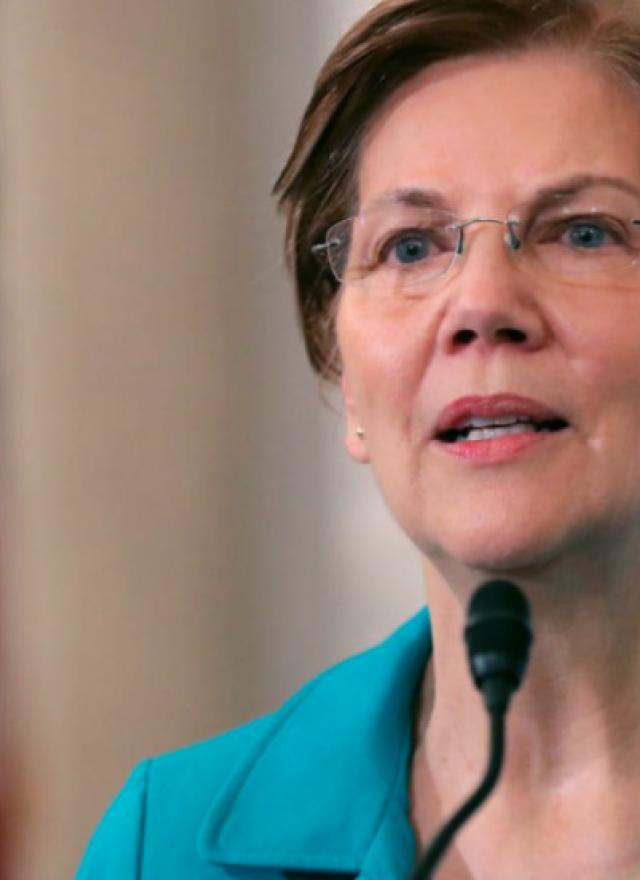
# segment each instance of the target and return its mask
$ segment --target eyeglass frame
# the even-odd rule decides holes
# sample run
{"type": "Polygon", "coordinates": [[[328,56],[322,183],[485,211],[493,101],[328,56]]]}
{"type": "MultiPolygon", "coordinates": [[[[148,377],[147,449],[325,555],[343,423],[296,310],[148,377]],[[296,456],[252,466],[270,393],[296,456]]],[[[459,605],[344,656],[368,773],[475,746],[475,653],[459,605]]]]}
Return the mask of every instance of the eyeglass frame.
{"type": "MultiPolygon", "coordinates": [[[[486,222],[501,225],[506,227],[504,238],[505,243],[512,252],[518,251],[523,246],[523,239],[516,235],[513,227],[523,221],[514,218],[513,213],[518,208],[514,208],[505,219],[480,216],[466,219],[458,219],[458,222],[443,225],[442,228],[448,229],[458,233],[458,237],[451,260],[444,270],[433,275],[429,280],[446,276],[456,262],[458,257],[464,253],[464,232],[469,226],[482,222],[486,222]]],[[[336,238],[313,245],[310,249],[312,254],[322,263],[328,266],[338,284],[342,285],[344,279],[340,279],[332,265],[328,253],[331,247],[340,243],[336,238]]],[[[359,214],[342,221],[338,221],[329,227],[326,233],[327,237],[335,227],[343,223],[357,220],[359,214]]],[[[630,224],[640,226],[640,218],[631,218],[625,221],[630,224]]],[[[628,265],[632,266],[640,260],[640,251],[637,258],[631,261],[628,265]]],[[[446,211],[441,211],[454,217],[453,213],[446,211]]]]}

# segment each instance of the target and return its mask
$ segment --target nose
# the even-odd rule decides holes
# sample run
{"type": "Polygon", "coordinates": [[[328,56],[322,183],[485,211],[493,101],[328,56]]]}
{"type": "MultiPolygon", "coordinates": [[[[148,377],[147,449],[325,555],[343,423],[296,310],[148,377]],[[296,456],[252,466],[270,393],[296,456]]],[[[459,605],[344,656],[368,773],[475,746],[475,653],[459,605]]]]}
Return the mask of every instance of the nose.
{"type": "Polygon", "coordinates": [[[509,346],[521,352],[537,350],[545,345],[549,332],[536,291],[535,279],[529,278],[519,269],[517,253],[509,252],[504,240],[495,227],[486,226],[479,235],[477,226],[472,237],[466,232],[464,252],[453,267],[446,289],[443,317],[439,332],[441,346],[449,355],[468,349],[488,353],[499,347],[509,346]]]}

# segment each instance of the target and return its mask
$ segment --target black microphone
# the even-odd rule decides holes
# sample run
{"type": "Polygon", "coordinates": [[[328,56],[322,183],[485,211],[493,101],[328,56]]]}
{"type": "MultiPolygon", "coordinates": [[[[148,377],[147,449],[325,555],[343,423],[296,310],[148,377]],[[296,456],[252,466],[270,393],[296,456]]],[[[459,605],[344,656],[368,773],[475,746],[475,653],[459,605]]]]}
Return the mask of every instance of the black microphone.
{"type": "Polygon", "coordinates": [[[533,633],[529,619],[529,606],[526,598],[519,588],[507,581],[493,580],[483,584],[474,592],[469,604],[464,634],[472,676],[477,687],[481,690],[490,719],[490,751],[488,765],[484,778],[478,787],[433,839],[411,873],[411,880],[428,880],[462,825],[484,802],[495,786],[503,765],[505,716],[513,693],[519,686],[525,673],[533,633]]]}

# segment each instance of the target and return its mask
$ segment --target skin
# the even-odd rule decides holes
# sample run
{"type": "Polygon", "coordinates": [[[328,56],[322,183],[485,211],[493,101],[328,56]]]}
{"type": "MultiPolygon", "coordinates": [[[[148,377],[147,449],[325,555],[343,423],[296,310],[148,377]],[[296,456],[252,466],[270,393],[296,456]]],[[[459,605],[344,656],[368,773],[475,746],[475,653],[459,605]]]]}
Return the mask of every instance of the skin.
{"type": "MultiPolygon", "coordinates": [[[[412,817],[418,840],[423,845],[477,784],[486,762],[486,715],[469,677],[461,635],[468,598],[479,583],[499,573],[517,582],[529,596],[537,636],[527,678],[509,713],[507,762],[497,792],[465,829],[438,874],[444,880],[525,880],[544,876],[562,880],[626,880],[640,874],[640,553],[640,271],[614,278],[606,289],[584,277],[570,284],[521,270],[504,248],[501,227],[483,223],[469,229],[467,253],[431,295],[402,301],[368,296],[357,286],[343,288],[337,315],[337,332],[344,366],[343,389],[347,419],[347,449],[354,460],[371,465],[390,509],[423,556],[426,597],[432,613],[435,650],[423,685],[420,723],[411,775],[412,817]],[[570,420],[571,429],[505,463],[476,466],[447,455],[428,440],[442,408],[463,395],[513,392],[545,402],[570,420]]],[[[640,186],[640,97],[610,73],[578,57],[546,51],[445,62],[430,68],[396,93],[375,119],[362,152],[358,183],[362,207],[399,186],[438,188],[458,217],[503,216],[542,187],[581,173],[613,175],[640,186]]]]}

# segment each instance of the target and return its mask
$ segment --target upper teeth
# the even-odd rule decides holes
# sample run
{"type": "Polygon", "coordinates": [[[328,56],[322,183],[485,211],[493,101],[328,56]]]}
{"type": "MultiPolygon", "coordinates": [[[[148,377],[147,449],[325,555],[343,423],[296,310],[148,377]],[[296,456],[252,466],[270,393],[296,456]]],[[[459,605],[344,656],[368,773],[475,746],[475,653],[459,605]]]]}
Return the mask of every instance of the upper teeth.
{"type": "Polygon", "coordinates": [[[470,428],[483,428],[497,426],[508,426],[520,423],[530,423],[534,421],[531,417],[523,416],[507,415],[502,417],[485,418],[473,417],[466,420],[458,426],[459,429],[470,428]]]}

